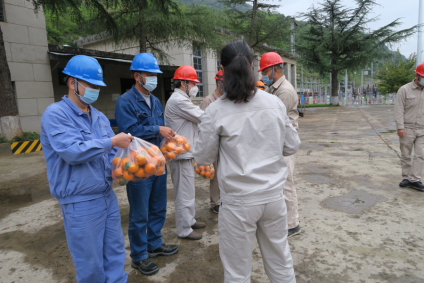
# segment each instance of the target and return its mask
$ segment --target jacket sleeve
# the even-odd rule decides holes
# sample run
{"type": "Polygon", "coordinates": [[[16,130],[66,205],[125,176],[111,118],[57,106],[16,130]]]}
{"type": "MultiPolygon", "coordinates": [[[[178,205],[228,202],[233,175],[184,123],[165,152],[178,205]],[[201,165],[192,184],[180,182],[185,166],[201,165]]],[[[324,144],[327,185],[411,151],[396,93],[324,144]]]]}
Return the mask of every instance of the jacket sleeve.
{"type": "Polygon", "coordinates": [[[195,105],[188,99],[182,99],[184,100],[180,100],[177,102],[178,110],[179,110],[177,114],[181,117],[194,123],[199,123],[201,122],[201,118],[204,112],[199,106],[195,105]]]}
{"type": "Polygon", "coordinates": [[[194,147],[194,159],[198,164],[203,165],[209,165],[216,161],[218,156],[219,144],[219,134],[215,131],[215,127],[212,119],[207,110],[202,117],[202,121],[199,126],[199,134],[194,147]]]}
{"type": "Polygon", "coordinates": [[[292,124],[295,128],[298,128],[298,121],[299,115],[297,111],[297,94],[294,94],[291,89],[287,89],[282,87],[278,89],[277,90],[276,95],[283,103],[286,107],[287,114],[292,124]]]}
{"type": "Polygon", "coordinates": [[[58,109],[50,109],[43,114],[42,121],[42,126],[44,129],[49,142],[54,151],[66,162],[71,165],[77,165],[91,161],[111,152],[112,148],[112,138],[100,139],[84,140],[83,135],[81,130],[76,128],[74,124],[66,117],[62,110],[58,109]]]}
{"type": "Polygon", "coordinates": [[[210,103],[210,101],[208,97],[205,97],[202,101],[199,107],[200,107],[200,109],[204,111],[209,105],[210,103]]]}
{"type": "Polygon", "coordinates": [[[284,133],[283,156],[289,156],[295,154],[298,150],[301,144],[301,142],[298,133],[294,127],[293,126],[287,114],[286,113],[285,105],[281,102],[279,102],[284,110],[281,114],[284,121],[285,128],[284,133]]]}
{"type": "Polygon", "coordinates": [[[398,131],[400,129],[404,129],[404,115],[405,99],[405,95],[406,95],[404,87],[402,87],[398,90],[396,98],[394,109],[395,119],[398,131]]]}
{"type": "MultiPolygon", "coordinates": [[[[108,156],[109,162],[112,163],[114,157],[119,148],[117,147],[112,147],[112,149],[108,156]]],[[[111,137],[111,138],[115,136],[115,134],[113,130],[110,126],[110,122],[108,121],[109,122],[108,133],[109,137],[111,137]]]]}
{"type": "Polygon", "coordinates": [[[128,100],[120,98],[117,102],[115,113],[115,115],[118,125],[119,132],[129,133],[134,136],[144,139],[151,139],[156,137],[159,135],[160,131],[159,125],[149,125],[145,126],[140,124],[138,120],[137,114],[133,106],[128,100]]]}

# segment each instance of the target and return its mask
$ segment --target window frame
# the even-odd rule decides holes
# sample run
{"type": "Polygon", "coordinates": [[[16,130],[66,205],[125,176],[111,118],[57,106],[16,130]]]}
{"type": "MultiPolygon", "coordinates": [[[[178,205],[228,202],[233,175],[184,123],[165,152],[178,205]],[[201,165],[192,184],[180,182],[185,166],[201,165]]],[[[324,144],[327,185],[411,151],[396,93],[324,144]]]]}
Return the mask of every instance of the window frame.
{"type": "Polygon", "coordinates": [[[197,44],[193,43],[193,67],[195,68],[199,78],[199,81],[201,81],[201,83],[197,83],[199,90],[198,95],[197,93],[196,97],[203,97],[205,96],[204,89],[204,67],[203,52],[201,48],[197,44]],[[198,68],[199,64],[201,69],[198,68]]]}

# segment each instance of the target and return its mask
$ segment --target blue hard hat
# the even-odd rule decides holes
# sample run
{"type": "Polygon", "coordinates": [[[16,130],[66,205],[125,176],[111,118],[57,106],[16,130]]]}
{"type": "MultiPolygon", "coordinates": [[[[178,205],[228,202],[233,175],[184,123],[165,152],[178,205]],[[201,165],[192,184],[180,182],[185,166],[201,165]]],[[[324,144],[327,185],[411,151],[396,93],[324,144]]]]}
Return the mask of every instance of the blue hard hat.
{"type": "Polygon", "coordinates": [[[155,58],[153,54],[149,53],[140,53],[134,57],[130,70],[135,71],[144,71],[154,73],[164,73],[160,70],[159,65],[157,59],[155,58]]]}
{"type": "Polygon", "coordinates": [[[62,72],[72,77],[86,81],[94,85],[103,86],[107,86],[103,80],[103,71],[101,66],[96,59],[85,55],[76,55],[70,59],[65,68],[62,72]]]}

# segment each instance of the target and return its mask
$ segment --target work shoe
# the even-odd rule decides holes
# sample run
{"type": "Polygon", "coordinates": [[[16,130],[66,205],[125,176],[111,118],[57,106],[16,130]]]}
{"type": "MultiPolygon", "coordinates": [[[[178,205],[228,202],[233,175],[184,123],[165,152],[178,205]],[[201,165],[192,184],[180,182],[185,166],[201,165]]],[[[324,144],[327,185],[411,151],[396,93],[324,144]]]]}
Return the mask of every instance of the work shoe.
{"type": "Polygon", "coordinates": [[[215,205],[217,206],[211,207],[211,210],[215,213],[219,213],[220,205],[215,205]]]}
{"type": "Polygon", "coordinates": [[[155,274],[159,271],[159,267],[154,263],[149,260],[150,259],[146,259],[139,262],[136,262],[132,261],[131,266],[133,268],[139,270],[142,274],[147,275],[151,275],[155,274]]]}
{"type": "Polygon", "coordinates": [[[154,258],[158,256],[168,256],[176,254],[179,250],[179,247],[176,245],[167,245],[165,244],[160,247],[154,250],[150,251],[148,251],[149,258],[154,258]]]}
{"type": "Polygon", "coordinates": [[[198,240],[202,239],[202,234],[198,233],[194,231],[192,231],[189,235],[183,238],[183,239],[194,240],[198,240]]]}
{"type": "Polygon", "coordinates": [[[400,187],[408,187],[410,185],[410,181],[407,179],[403,179],[399,184],[400,187]]]}
{"type": "Polygon", "coordinates": [[[301,229],[300,225],[297,226],[297,227],[290,229],[288,229],[288,238],[289,238],[295,235],[300,234],[302,230],[301,229]]]}
{"type": "Polygon", "coordinates": [[[206,227],[206,224],[204,222],[200,222],[196,221],[194,225],[191,226],[192,229],[200,229],[206,227]]]}
{"type": "Polygon", "coordinates": [[[423,191],[424,193],[424,183],[423,185],[421,181],[417,181],[419,182],[410,182],[408,186],[410,188],[417,189],[415,190],[423,191]]]}

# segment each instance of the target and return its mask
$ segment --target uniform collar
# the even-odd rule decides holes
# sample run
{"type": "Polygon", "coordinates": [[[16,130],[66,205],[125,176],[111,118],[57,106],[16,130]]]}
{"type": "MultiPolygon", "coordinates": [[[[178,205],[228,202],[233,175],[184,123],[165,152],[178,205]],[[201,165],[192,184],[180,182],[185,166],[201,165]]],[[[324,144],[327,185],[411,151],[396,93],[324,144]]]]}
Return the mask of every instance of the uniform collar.
{"type": "MultiPolygon", "coordinates": [[[[133,85],[132,89],[135,95],[137,101],[145,101],[144,97],[142,95],[139,90],[134,86],[136,85],[133,85]]],[[[150,95],[152,95],[151,92],[150,95]]]]}
{"type": "MultiPolygon", "coordinates": [[[[82,115],[84,114],[84,110],[83,112],[72,100],[68,98],[68,95],[64,95],[62,98],[62,102],[63,100],[76,114],[81,116],[82,115]]],[[[90,112],[94,112],[91,110],[93,109],[91,105],[89,105],[90,112]]]]}
{"type": "Polygon", "coordinates": [[[175,92],[180,94],[187,98],[189,98],[189,97],[186,92],[178,88],[175,88],[174,91],[175,92]]]}
{"type": "Polygon", "coordinates": [[[415,79],[412,81],[412,88],[414,89],[418,89],[416,88],[421,89],[417,84],[416,85],[415,79]]]}
{"type": "Polygon", "coordinates": [[[284,83],[284,82],[286,79],[284,74],[282,77],[270,86],[270,88],[274,89],[278,89],[280,85],[284,83]]]}

